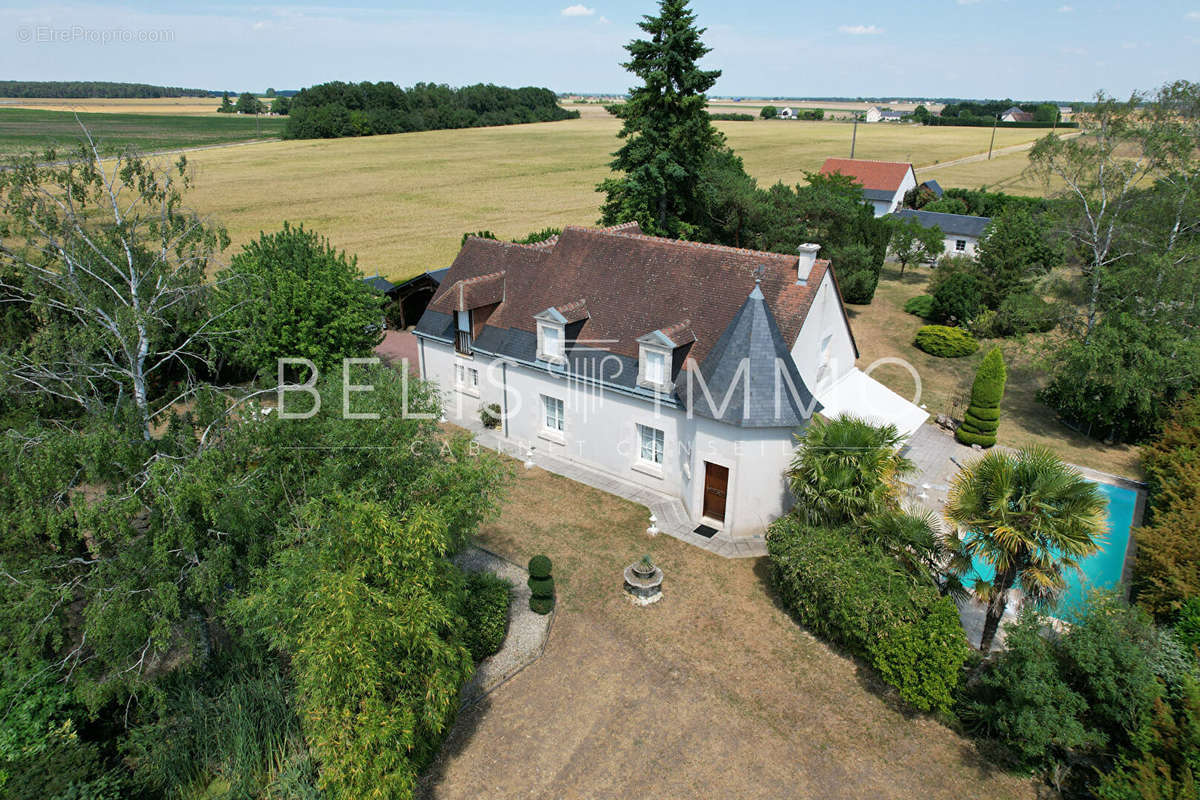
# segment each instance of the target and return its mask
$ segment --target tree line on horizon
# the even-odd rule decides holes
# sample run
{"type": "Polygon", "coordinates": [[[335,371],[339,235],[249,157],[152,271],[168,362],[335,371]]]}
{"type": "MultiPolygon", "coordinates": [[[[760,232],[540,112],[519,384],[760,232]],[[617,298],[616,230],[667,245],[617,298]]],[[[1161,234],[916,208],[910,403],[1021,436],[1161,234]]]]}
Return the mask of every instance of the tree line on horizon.
{"type": "Polygon", "coordinates": [[[127,99],[219,96],[219,92],[201,89],[161,86],[139,83],[91,81],[27,81],[5,80],[0,82],[0,96],[16,98],[118,98],[127,99]]]}
{"type": "Polygon", "coordinates": [[[490,84],[478,84],[456,88],[443,84],[419,83],[407,89],[390,82],[362,82],[357,84],[334,81],[303,89],[291,99],[288,122],[283,135],[287,139],[331,138],[553,121],[578,118],[580,112],[562,108],[555,93],[549,89],[536,87],[509,88],[490,84]]]}

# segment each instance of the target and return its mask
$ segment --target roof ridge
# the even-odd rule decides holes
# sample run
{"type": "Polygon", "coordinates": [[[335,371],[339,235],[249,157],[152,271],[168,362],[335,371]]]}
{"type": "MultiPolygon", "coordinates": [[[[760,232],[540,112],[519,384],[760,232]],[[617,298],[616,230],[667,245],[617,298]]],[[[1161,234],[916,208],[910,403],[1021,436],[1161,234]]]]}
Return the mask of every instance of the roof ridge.
{"type": "Polygon", "coordinates": [[[570,229],[586,233],[605,235],[617,235],[625,238],[652,241],[660,241],[671,245],[724,252],[770,257],[775,259],[794,260],[798,259],[798,255],[791,255],[784,253],[777,253],[688,240],[673,239],[668,237],[655,236],[643,233],[634,234],[604,228],[570,225],[563,230],[570,229]]]}
{"type": "Polygon", "coordinates": [[[464,285],[476,283],[489,279],[505,275],[507,270],[499,270],[493,272],[462,279],[456,282],[464,285]]]}

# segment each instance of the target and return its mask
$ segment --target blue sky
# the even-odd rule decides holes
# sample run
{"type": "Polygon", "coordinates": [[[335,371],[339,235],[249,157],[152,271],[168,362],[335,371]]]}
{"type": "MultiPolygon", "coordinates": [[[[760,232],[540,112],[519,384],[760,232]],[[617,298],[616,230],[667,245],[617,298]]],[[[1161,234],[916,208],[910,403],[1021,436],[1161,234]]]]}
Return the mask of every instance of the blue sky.
{"type": "MultiPolygon", "coordinates": [[[[653,0],[602,0],[545,2],[518,0],[486,7],[454,0],[402,5],[371,0],[325,5],[160,2],[112,3],[0,2],[0,77],[14,79],[130,81],[203,88],[255,89],[300,87],[327,80],[391,80],[405,86],[418,81],[548,86],[558,91],[623,92],[631,80],[618,66],[625,54],[621,46],[636,35],[635,20],[657,7],[653,0]]],[[[849,2],[806,2],[694,0],[693,4],[713,51],[706,63],[724,71],[715,94],[786,96],[939,96],[1074,99],[1090,97],[1098,88],[1119,95],[1182,77],[1200,79],[1200,0],[1095,3],[1088,0],[940,0],[849,2]]]]}

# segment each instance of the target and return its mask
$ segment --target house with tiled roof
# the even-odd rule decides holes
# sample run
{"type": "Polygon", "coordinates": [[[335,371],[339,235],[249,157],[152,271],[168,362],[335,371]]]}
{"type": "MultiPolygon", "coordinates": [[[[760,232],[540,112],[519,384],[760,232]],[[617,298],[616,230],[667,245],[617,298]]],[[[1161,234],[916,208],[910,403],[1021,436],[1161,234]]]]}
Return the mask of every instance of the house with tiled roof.
{"type": "Polygon", "coordinates": [[[1035,116],[1030,112],[1025,111],[1015,105],[1002,113],[1000,117],[1000,121],[1005,122],[1032,122],[1035,116]]]}
{"type": "Polygon", "coordinates": [[[863,186],[863,197],[871,203],[878,217],[894,212],[903,203],[904,194],[916,186],[915,173],[911,164],[898,162],[889,162],[858,159],[827,158],[820,170],[821,174],[841,174],[850,177],[863,186]]]}
{"type": "Polygon", "coordinates": [[[819,246],[803,244],[793,256],[647,236],[633,223],[604,229],[568,227],[557,237],[530,246],[468,237],[416,328],[421,376],[440,385],[446,418],[461,424],[478,424],[481,407],[500,408],[500,436],[518,452],[548,453],[678,498],[691,519],[730,539],[758,535],[792,504],[783,475],[794,453],[794,434],[818,414],[852,413],[894,423],[909,433],[924,421],[926,413],[856,369],[857,351],[831,263],[818,257],[819,246]]]}

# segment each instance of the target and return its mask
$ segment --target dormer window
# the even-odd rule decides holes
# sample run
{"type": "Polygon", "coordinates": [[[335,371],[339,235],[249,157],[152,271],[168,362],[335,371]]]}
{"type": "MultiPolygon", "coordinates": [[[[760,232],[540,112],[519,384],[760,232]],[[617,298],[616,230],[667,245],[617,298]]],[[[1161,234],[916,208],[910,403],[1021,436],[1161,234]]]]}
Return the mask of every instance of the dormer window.
{"type": "Polygon", "coordinates": [[[647,383],[658,385],[665,383],[665,377],[666,370],[665,366],[666,358],[666,354],[660,351],[644,348],[643,356],[645,360],[644,373],[644,378],[647,383]]]}
{"type": "Polygon", "coordinates": [[[685,348],[696,339],[690,329],[688,320],[644,335],[637,339],[639,346],[638,385],[659,392],[670,392],[674,377],[673,373],[676,353],[681,348],[685,348]]]}
{"type": "Polygon", "coordinates": [[[561,326],[550,324],[541,324],[539,327],[541,348],[538,356],[551,361],[563,358],[563,331],[561,326]]]}
{"type": "Polygon", "coordinates": [[[556,308],[552,307],[534,316],[537,328],[537,359],[554,364],[565,363],[565,328],[568,321],[556,308]]]}

